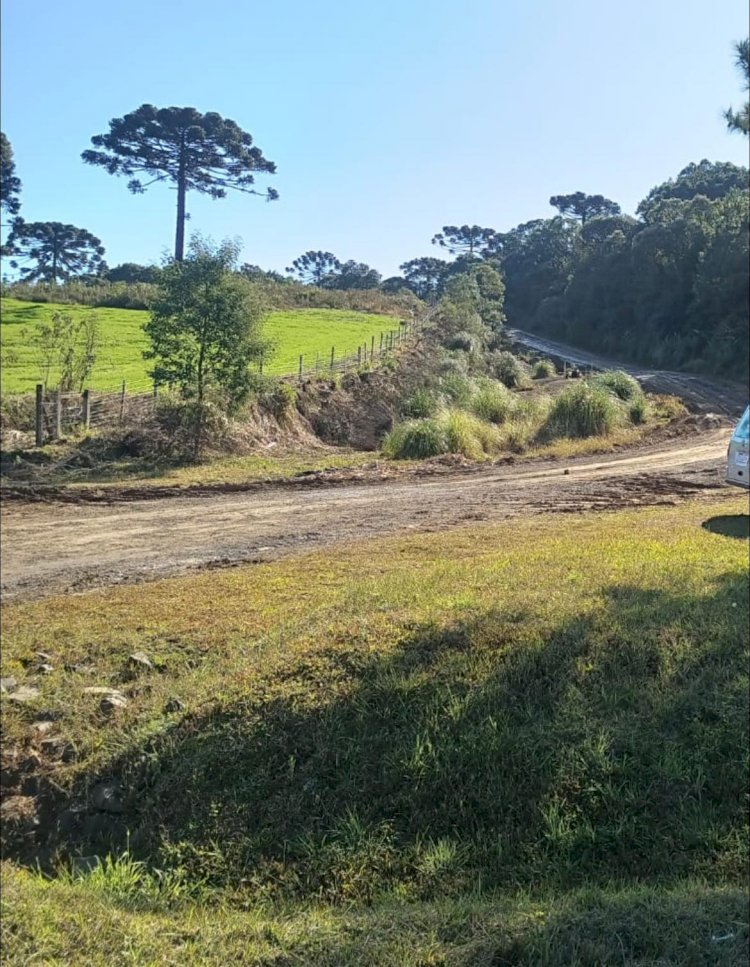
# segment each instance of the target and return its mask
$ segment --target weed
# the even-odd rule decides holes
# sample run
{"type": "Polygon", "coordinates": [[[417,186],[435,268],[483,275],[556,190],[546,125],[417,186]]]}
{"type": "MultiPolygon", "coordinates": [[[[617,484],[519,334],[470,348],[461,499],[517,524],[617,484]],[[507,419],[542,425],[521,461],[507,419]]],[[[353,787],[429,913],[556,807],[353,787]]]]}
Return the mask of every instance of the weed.
{"type": "Polygon", "coordinates": [[[620,421],[621,415],[617,405],[608,392],[599,387],[586,384],[579,384],[564,391],[553,401],[545,424],[541,431],[544,438],[606,436],[612,432],[620,421]]]}
{"type": "Polygon", "coordinates": [[[540,379],[549,378],[555,376],[557,372],[555,365],[551,360],[545,359],[540,359],[535,362],[532,368],[532,379],[540,379]]]}

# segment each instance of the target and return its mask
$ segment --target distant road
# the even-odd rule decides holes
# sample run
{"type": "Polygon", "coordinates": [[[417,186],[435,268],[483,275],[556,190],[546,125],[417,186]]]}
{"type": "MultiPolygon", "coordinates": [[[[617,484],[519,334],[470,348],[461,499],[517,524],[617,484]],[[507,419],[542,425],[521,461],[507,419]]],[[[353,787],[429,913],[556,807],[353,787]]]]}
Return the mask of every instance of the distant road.
{"type": "Polygon", "coordinates": [[[510,328],[505,331],[513,341],[557,359],[582,366],[592,366],[597,369],[620,369],[634,376],[648,392],[680,396],[692,411],[721,414],[737,419],[748,404],[748,388],[738,384],[690,374],[649,369],[643,367],[614,360],[521,330],[510,328]]]}

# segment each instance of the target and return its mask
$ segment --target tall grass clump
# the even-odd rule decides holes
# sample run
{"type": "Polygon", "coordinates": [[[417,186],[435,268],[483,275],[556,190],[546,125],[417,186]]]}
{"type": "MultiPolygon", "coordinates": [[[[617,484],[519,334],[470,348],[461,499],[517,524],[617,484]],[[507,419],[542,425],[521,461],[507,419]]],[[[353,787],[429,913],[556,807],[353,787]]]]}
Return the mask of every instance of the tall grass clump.
{"type": "Polygon", "coordinates": [[[526,382],[526,374],[522,365],[518,359],[510,352],[504,351],[493,354],[491,361],[491,368],[494,375],[499,380],[507,387],[511,389],[523,386],[526,382]]]}
{"type": "Polygon", "coordinates": [[[609,435],[621,420],[621,413],[617,404],[605,390],[599,387],[585,384],[581,384],[564,391],[552,403],[548,417],[542,429],[542,435],[547,438],[564,437],[580,438],[609,435]]]}
{"type": "Polygon", "coordinates": [[[408,398],[402,401],[399,408],[402,416],[413,419],[420,419],[432,417],[436,415],[440,408],[440,401],[436,394],[423,387],[419,387],[408,398]]]}
{"type": "Polygon", "coordinates": [[[468,406],[476,392],[476,387],[473,381],[467,376],[463,375],[458,372],[447,374],[441,378],[439,387],[440,391],[446,400],[458,406],[468,406]]]}
{"type": "Polygon", "coordinates": [[[472,414],[460,409],[446,411],[443,418],[448,444],[448,452],[462,455],[468,459],[479,460],[492,449],[495,442],[495,436],[490,426],[472,414]]]}
{"type": "Polygon", "coordinates": [[[535,362],[532,369],[532,379],[540,379],[549,378],[555,376],[557,372],[555,365],[551,360],[545,359],[540,359],[535,362]]]}
{"type": "Polygon", "coordinates": [[[501,383],[488,382],[482,384],[470,403],[470,410],[477,417],[490,423],[499,424],[504,423],[511,413],[514,406],[513,394],[501,383]]]}
{"type": "Polygon", "coordinates": [[[447,428],[444,420],[433,419],[410,420],[395,426],[383,441],[382,450],[386,457],[392,459],[422,459],[450,452],[447,428]]]}
{"type": "Polygon", "coordinates": [[[593,386],[600,387],[611,393],[624,402],[629,402],[642,399],[644,395],[640,385],[636,379],[622,371],[612,371],[599,372],[588,381],[593,386]]]}

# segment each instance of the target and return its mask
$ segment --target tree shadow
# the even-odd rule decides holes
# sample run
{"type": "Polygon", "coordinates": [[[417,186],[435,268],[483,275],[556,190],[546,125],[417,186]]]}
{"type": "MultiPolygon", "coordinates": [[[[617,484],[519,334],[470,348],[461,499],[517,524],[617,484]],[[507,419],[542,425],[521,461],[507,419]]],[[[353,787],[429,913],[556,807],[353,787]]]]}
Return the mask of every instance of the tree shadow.
{"type": "Polygon", "coordinates": [[[712,533],[734,538],[747,540],[750,536],[750,517],[746,514],[737,514],[735,515],[718,515],[710,518],[702,523],[702,527],[712,533]]]}
{"type": "Polygon", "coordinates": [[[743,682],[747,633],[747,577],[731,572],[717,580],[708,595],[676,595],[630,586],[612,586],[597,609],[538,634],[522,615],[489,610],[446,627],[419,625],[389,655],[365,650],[355,642],[290,658],[287,672],[201,714],[186,716],[175,730],[116,760],[77,790],[79,824],[48,825],[45,849],[79,854],[121,849],[127,844],[143,861],[221,886],[247,888],[257,897],[368,903],[393,889],[408,900],[457,895],[468,889],[558,888],[709,874],[718,867],[730,876],[744,869],[744,855],[730,844],[744,821],[747,697],[743,682]],[[114,776],[124,789],[123,814],[91,823],[90,787],[114,776]]]}

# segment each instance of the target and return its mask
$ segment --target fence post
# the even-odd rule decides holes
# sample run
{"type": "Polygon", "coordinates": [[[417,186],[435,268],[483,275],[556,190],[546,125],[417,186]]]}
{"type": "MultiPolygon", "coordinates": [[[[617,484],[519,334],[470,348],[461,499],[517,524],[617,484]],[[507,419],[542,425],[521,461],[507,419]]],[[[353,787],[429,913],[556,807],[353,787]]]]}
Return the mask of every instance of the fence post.
{"type": "Polygon", "coordinates": [[[302,380],[303,370],[303,355],[299,355],[299,377],[300,381],[302,380]]]}
{"type": "Polygon", "coordinates": [[[374,334],[371,338],[370,353],[370,357],[371,363],[374,359],[374,351],[375,339],[374,334]]]}
{"type": "Polygon", "coordinates": [[[261,355],[259,365],[259,375],[261,375],[262,377],[263,371],[263,355],[261,355]]]}
{"type": "Polygon", "coordinates": [[[357,356],[357,365],[360,366],[362,361],[362,349],[361,344],[359,347],[358,345],[357,356]]]}
{"type": "Polygon", "coordinates": [[[153,387],[153,396],[155,400],[158,396],[158,383],[154,380],[153,387]]]}
{"type": "Polygon", "coordinates": [[[383,334],[381,331],[380,335],[380,339],[379,352],[382,353],[383,351],[383,334]]]}
{"type": "Polygon", "coordinates": [[[121,391],[120,408],[120,421],[123,421],[124,417],[125,402],[126,388],[126,381],[123,379],[121,391]]]}
{"type": "Polygon", "coordinates": [[[83,425],[85,430],[88,430],[90,426],[90,389],[84,389],[82,395],[83,425]]]}
{"type": "Polygon", "coordinates": [[[36,446],[43,446],[43,399],[44,385],[38,383],[36,387],[35,412],[35,438],[36,446]]]}
{"type": "Polygon", "coordinates": [[[62,397],[59,387],[55,394],[55,405],[54,433],[54,437],[57,441],[62,437],[62,397]]]}
{"type": "Polygon", "coordinates": [[[333,345],[331,351],[331,356],[330,365],[331,371],[333,371],[334,365],[335,348],[333,345]]]}

